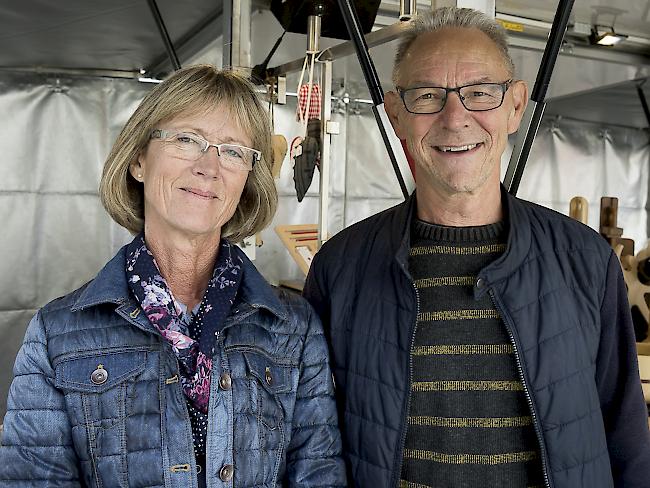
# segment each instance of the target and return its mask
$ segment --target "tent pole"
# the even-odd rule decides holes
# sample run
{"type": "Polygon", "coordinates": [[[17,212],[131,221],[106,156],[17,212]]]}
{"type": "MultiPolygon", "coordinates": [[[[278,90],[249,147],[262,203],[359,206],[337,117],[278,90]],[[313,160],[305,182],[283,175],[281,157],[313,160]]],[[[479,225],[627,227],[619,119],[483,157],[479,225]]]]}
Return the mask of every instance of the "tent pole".
{"type": "Polygon", "coordinates": [[[174,70],[180,70],[181,65],[164,22],[155,0],[148,0],[148,4],[160,33],[161,36],[174,70]]]}
{"type": "Polygon", "coordinates": [[[403,168],[408,168],[403,151],[397,138],[389,133],[392,129],[387,116],[384,105],[384,96],[377,72],[368,52],[368,48],[359,22],[355,7],[350,0],[337,0],[345,23],[356,52],[373,101],[373,112],[403,195],[406,200],[410,193],[404,178],[410,178],[410,189],[414,188],[413,176],[408,169],[403,172],[403,168]],[[401,154],[401,161],[398,161],[397,154],[401,154]]]}
{"type": "Polygon", "coordinates": [[[537,133],[545,107],[545,98],[547,90],[567,26],[574,0],[560,0],[557,9],[543,56],[531,97],[532,102],[527,111],[517,137],[504,180],[505,187],[512,195],[516,195],[523,173],[531,147],[537,133]]]}

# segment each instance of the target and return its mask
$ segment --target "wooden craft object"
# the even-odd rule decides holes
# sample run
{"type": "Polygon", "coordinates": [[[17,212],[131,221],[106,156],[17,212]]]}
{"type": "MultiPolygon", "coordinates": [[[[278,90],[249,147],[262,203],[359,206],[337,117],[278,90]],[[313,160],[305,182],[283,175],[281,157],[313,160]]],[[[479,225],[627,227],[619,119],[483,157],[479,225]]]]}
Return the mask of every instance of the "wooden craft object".
{"type": "Polygon", "coordinates": [[[646,403],[650,404],[650,356],[638,355],[638,361],[639,371],[641,379],[643,392],[646,403]]]}
{"type": "Polygon", "coordinates": [[[600,227],[599,232],[610,244],[615,250],[618,245],[622,245],[622,256],[634,256],[634,240],[622,237],[623,229],[617,226],[618,203],[618,199],[614,197],[602,197],[600,209],[600,227]]]}
{"type": "MultiPolygon", "coordinates": [[[[636,256],[632,255],[622,255],[623,248],[622,244],[618,244],[614,249],[621,262],[624,279],[627,289],[629,305],[631,309],[636,307],[644,320],[646,325],[646,331],[650,320],[650,280],[644,279],[642,283],[640,277],[640,271],[646,267],[650,258],[650,248],[647,247],[641,250],[636,256]]],[[[643,341],[650,344],[650,335],[643,341]]]]}
{"type": "Polygon", "coordinates": [[[586,225],[588,224],[588,202],[584,197],[580,196],[576,196],[571,199],[570,204],[569,216],[574,219],[586,225]]]}
{"type": "Polygon", "coordinates": [[[282,165],[288,150],[288,144],[286,138],[282,135],[277,134],[273,134],[272,137],[273,157],[272,174],[274,179],[279,179],[282,165]]]}
{"type": "Polygon", "coordinates": [[[306,276],[314,256],[318,250],[318,226],[315,224],[303,224],[299,225],[286,225],[276,226],[275,230],[292,257],[306,276]]]}

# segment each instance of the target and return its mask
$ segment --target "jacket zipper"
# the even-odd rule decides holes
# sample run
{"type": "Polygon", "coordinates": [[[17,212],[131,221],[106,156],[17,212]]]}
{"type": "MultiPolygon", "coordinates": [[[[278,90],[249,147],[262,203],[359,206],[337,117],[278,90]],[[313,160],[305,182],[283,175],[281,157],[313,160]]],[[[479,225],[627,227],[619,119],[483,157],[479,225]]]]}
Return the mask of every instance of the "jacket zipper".
{"type": "Polygon", "coordinates": [[[492,288],[488,290],[492,301],[495,307],[501,316],[510,340],[513,346],[515,359],[518,373],[522,383],[525,396],[530,410],[534,428],[539,444],[541,455],[542,469],[546,488],[552,488],[548,472],[548,461],[546,448],[536,412],[523,371],[519,354],[519,348],[514,336],[513,329],[502,309],[499,305],[496,297],[492,288]]]}
{"type": "Polygon", "coordinates": [[[420,306],[420,300],[418,291],[415,285],[415,283],[411,282],[415,294],[416,302],[416,312],[411,339],[409,351],[409,371],[407,395],[407,406],[405,414],[407,418],[403,418],[405,427],[402,433],[400,452],[399,468],[396,474],[396,487],[399,488],[400,484],[399,483],[401,476],[401,472],[403,464],[404,451],[406,438],[408,417],[410,409],[411,397],[413,361],[413,350],[417,327],[417,318],[419,314],[420,306]]]}

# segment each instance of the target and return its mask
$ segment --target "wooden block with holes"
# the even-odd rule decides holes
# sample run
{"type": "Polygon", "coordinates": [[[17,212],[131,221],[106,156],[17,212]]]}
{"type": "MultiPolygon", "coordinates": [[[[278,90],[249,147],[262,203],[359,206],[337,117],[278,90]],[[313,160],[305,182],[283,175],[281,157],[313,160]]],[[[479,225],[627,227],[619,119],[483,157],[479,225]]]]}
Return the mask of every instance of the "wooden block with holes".
{"type": "Polygon", "coordinates": [[[318,243],[318,228],[317,224],[302,224],[298,225],[282,225],[274,227],[276,232],[292,257],[306,276],[308,272],[313,258],[319,248],[318,243]]]}

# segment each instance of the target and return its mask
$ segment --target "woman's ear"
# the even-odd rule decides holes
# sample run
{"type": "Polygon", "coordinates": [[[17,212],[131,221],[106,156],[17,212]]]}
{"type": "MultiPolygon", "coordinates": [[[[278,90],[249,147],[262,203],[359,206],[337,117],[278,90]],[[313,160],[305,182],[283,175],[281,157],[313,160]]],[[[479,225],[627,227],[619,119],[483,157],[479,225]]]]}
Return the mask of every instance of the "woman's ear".
{"type": "Polygon", "coordinates": [[[137,181],[142,182],[144,177],[144,167],[143,154],[141,153],[137,156],[136,160],[129,165],[129,171],[132,177],[137,181]]]}

